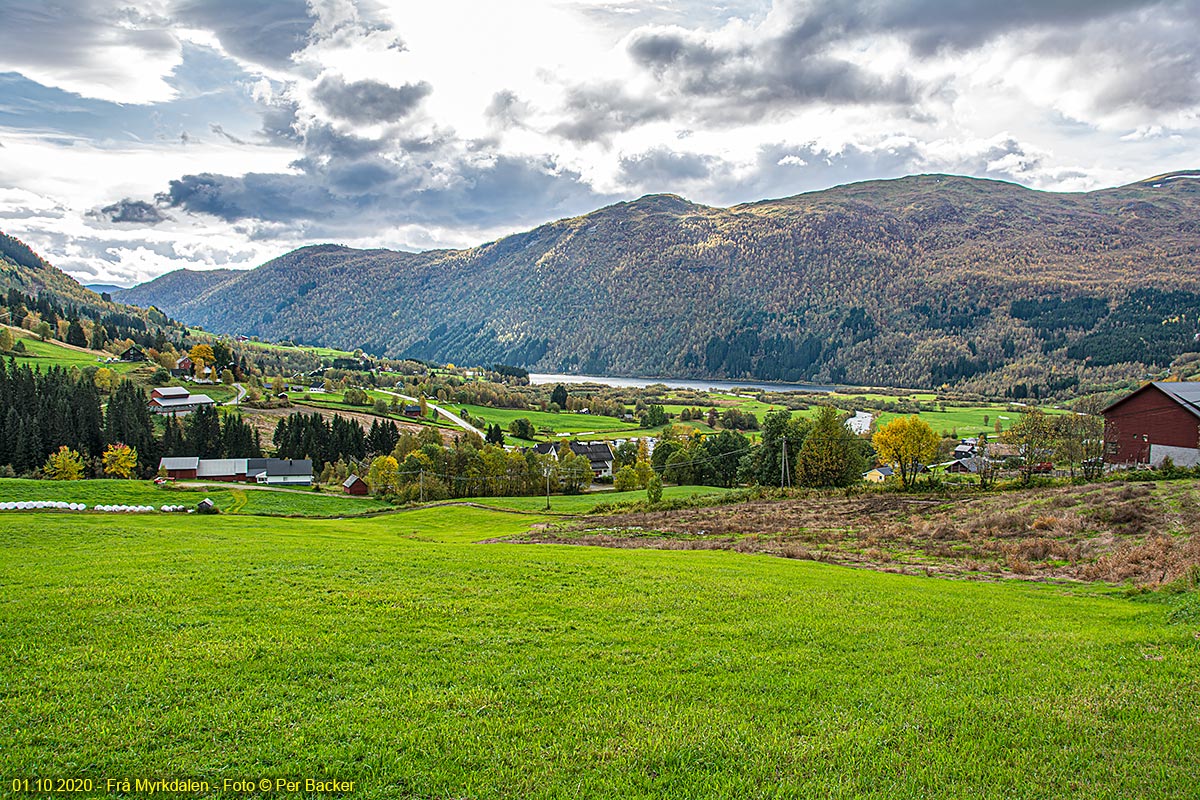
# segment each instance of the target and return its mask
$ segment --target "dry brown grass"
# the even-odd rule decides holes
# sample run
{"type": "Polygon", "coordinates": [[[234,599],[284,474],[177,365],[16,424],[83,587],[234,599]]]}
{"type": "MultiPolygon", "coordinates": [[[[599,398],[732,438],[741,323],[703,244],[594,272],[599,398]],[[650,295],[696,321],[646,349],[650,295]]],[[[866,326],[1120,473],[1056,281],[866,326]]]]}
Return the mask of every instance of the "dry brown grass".
{"type": "Polygon", "coordinates": [[[586,517],[531,533],[526,541],[672,549],[720,549],[821,561],[890,571],[965,576],[1081,579],[1154,585],[1176,579],[1200,562],[1200,540],[1192,537],[1200,527],[1200,495],[1191,483],[1096,485],[1015,491],[991,495],[968,493],[917,496],[876,492],[846,498],[845,493],[811,493],[780,501],[758,501],[736,505],[586,517]]]}

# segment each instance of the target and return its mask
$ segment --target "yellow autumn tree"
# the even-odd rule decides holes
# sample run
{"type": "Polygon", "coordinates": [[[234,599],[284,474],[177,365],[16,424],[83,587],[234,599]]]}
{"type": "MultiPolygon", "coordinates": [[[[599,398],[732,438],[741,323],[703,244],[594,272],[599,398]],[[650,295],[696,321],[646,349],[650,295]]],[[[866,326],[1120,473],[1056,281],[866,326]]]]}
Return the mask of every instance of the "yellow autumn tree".
{"type": "Polygon", "coordinates": [[[77,451],[62,445],[58,450],[49,456],[42,470],[47,478],[54,480],[77,480],[82,477],[83,463],[81,455],[77,451]]]}
{"type": "Polygon", "coordinates": [[[927,422],[915,415],[893,419],[877,431],[871,439],[881,463],[895,465],[904,488],[910,487],[922,466],[936,458],[940,441],[927,422]]]}
{"type": "Polygon", "coordinates": [[[136,450],[122,443],[115,443],[108,446],[102,456],[103,471],[108,475],[119,478],[128,479],[134,476],[137,466],[138,458],[136,450]]]}

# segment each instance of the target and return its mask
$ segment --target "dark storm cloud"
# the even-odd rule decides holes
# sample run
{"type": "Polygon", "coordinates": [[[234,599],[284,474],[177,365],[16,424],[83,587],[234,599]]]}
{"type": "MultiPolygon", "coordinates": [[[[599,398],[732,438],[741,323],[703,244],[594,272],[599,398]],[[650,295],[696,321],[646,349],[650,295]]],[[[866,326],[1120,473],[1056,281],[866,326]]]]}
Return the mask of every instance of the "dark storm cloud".
{"type": "Polygon", "coordinates": [[[432,87],[428,82],[410,83],[398,88],[374,80],[366,80],[347,83],[339,75],[327,75],[313,88],[313,96],[328,113],[341,119],[366,124],[394,122],[410,114],[424,98],[431,93],[432,87]]]}
{"type": "Polygon", "coordinates": [[[312,28],[315,21],[305,0],[267,0],[263,2],[246,3],[242,0],[185,0],[173,6],[173,16],[181,23],[211,31],[218,39],[225,50],[236,57],[270,67],[283,68],[291,65],[291,56],[308,45],[312,28]]]}
{"type": "Polygon", "coordinates": [[[477,163],[469,160],[453,162],[440,171],[423,164],[402,166],[380,157],[353,161],[343,160],[319,168],[315,159],[297,162],[301,174],[273,174],[253,173],[240,177],[211,174],[188,175],[170,182],[168,190],[157,197],[159,203],[188,212],[212,215],[229,222],[251,220],[288,225],[305,223],[322,229],[370,233],[384,225],[429,224],[460,226],[483,226],[509,223],[540,222],[553,217],[581,213],[613,198],[595,193],[578,173],[562,169],[551,159],[498,156],[477,163]]]}
{"type": "Polygon", "coordinates": [[[680,182],[708,178],[717,160],[710,156],[700,154],[675,152],[661,146],[636,155],[621,157],[620,162],[620,177],[625,182],[653,190],[659,188],[665,191],[676,191],[680,182]]]}
{"type": "Polygon", "coordinates": [[[89,212],[88,216],[114,223],[130,223],[142,225],[155,225],[171,218],[164,214],[153,204],[143,201],[125,198],[117,202],[89,212]]]}
{"type": "Polygon", "coordinates": [[[3,57],[5,62],[29,67],[70,68],[98,66],[97,50],[102,46],[122,46],[153,53],[170,53],[179,51],[179,43],[164,26],[141,17],[131,10],[119,10],[110,3],[93,0],[60,0],[52,4],[39,0],[4,0],[0,5],[0,31],[4,32],[3,57]]]}
{"type": "Polygon", "coordinates": [[[639,98],[627,93],[619,84],[611,83],[597,86],[579,86],[568,91],[564,110],[566,118],[551,129],[552,133],[577,142],[588,142],[606,139],[611,134],[645,123],[670,118],[671,106],[660,98],[639,98]]]}

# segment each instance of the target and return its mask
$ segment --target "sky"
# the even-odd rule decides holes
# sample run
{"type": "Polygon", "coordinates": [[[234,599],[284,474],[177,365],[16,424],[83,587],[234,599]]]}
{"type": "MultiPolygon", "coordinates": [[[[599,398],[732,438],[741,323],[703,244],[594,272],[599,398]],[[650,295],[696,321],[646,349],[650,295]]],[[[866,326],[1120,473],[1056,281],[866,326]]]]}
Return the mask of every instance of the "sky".
{"type": "Polygon", "coordinates": [[[730,0],[724,4],[671,0],[539,0],[418,3],[411,0],[146,0],[0,0],[0,227],[84,283],[136,284],[177,268],[253,267],[299,246],[327,242],[410,250],[469,246],[648,193],[668,192],[718,207],[791,195],[855,181],[939,172],[1006,180],[1045,190],[1086,192],[1200,164],[1200,1],[1086,0],[730,0]]]}

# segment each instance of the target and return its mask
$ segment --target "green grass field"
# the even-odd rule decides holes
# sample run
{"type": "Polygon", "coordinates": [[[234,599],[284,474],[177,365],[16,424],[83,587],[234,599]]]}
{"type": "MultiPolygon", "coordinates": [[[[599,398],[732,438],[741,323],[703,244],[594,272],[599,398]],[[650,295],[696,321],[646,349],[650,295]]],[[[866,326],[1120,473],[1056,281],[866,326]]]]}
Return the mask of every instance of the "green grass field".
{"type": "MultiPolygon", "coordinates": [[[[164,505],[184,505],[191,507],[206,497],[210,498],[222,512],[244,514],[332,516],[346,514],[356,514],[390,508],[388,504],[370,497],[352,497],[331,491],[321,493],[273,490],[232,483],[215,483],[204,487],[169,484],[157,486],[150,481],[103,479],[72,481],[51,481],[13,478],[0,480],[0,501],[45,500],[84,503],[91,507],[97,505],[151,505],[158,508],[164,505]]],[[[32,512],[0,512],[4,514],[27,514],[32,512]]]]}
{"type": "Polygon", "coordinates": [[[473,405],[445,404],[446,409],[457,413],[462,409],[467,410],[473,418],[481,418],[489,424],[498,424],[506,430],[510,422],[518,418],[528,418],[536,429],[548,428],[557,433],[569,433],[625,431],[637,428],[636,423],[624,422],[613,417],[597,415],[583,415],[566,412],[554,413],[531,410],[512,409],[473,405]]]}
{"type": "Polygon", "coordinates": [[[884,574],[729,552],[652,551],[472,543],[520,532],[538,518],[469,508],[440,508],[362,520],[0,515],[0,731],[0,776],[56,776],[203,779],[217,787],[209,796],[248,796],[219,789],[224,779],[331,778],[355,781],[353,798],[760,797],[885,798],[1190,798],[1196,795],[1198,624],[1168,625],[1166,608],[1074,586],[970,583],[884,574]]]}
{"type": "MultiPolygon", "coordinates": [[[[644,501],[646,497],[645,489],[619,492],[611,491],[592,492],[580,495],[552,495],[551,501],[552,514],[580,514],[589,512],[599,504],[644,501]]],[[[544,510],[546,499],[544,495],[535,497],[468,498],[463,501],[497,508],[533,512],[539,512],[544,510]]],[[[706,496],[726,493],[728,489],[708,486],[664,486],[663,491],[663,498],[669,500],[685,498],[693,496],[706,496]]]]}
{"type": "Polygon", "coordinates": [[[24,344],[25,354],[16,354],[16,364],[27,365],[35,369],[45,369],[55,366],[66,368],[76,367],[81,369],[88,366],[99,367],[106,367],[118,374],[126,374],[146,365],[142,364],[121,362],[105,363],[100,360],[101,356],[64,347],[53,341],[42,341],[36,337],[17,332],[16,328],[9,328],[15,338],[24,344]]]}

